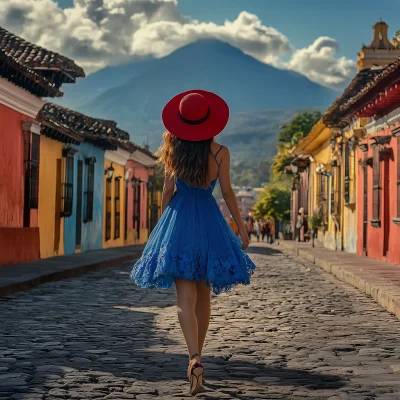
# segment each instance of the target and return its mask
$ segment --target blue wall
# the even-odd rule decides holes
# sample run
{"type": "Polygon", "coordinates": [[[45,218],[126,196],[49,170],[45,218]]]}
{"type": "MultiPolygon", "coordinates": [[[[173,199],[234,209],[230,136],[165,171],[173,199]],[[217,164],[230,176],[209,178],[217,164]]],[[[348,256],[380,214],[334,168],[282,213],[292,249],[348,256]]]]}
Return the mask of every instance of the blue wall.
{"type": "Polygon", "coordinates": [[[77,202],[82,200],[82,230],[81,251],[93,250],[102,248],[103,222],[104,170],[104,151],[86,142],[78,146],[73,146],[79,151],[75,154],[74,161],[73,211],[72,216],[64,219],[64,254],[71,254],[75,253],[76,235],[76,218],[77,202]],[[94,192],[93,221],[86,223],[83,222],[86,216],[86,201],[87,181],[87,166],[84,159],[91,157],[96,157],[94,180],[94,192]],[[77,178],[78,160],[83,160],[83,182],[82,199],[77,199],[77,178]]]}

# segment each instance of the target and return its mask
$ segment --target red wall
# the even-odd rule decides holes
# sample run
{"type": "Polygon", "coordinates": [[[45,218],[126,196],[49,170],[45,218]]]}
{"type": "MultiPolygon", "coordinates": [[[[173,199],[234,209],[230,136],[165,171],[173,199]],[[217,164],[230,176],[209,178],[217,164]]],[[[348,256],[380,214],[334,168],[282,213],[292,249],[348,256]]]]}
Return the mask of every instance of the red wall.
{"type": "MultiPolygon", "coordinates": [[[[380,162],[381,183],[380,214],[380,219],[381,223],[380,227],[373,227],[369,221],[372,219],[373,183],[373,168],[369,166],[365,167],[368,169],[368,215],[367,248],[367,256],[373,258],[381,260],[385,260],[392,263],[400,264],[400,227],[395,224],[391,219],[397,217],[397,138],[393,137],[388,145],[392,152],[391,157],[387,157],[380,162]]],[[[363,169],[359,166],[357,189],[357,250],[358,254],[363,254],[363,196],[364,188],[363,169]]],[[[368,152],[368,157],[372,157],[373,153],[370,139],[362,143],[368,143],[369,147],[368,152]]],[[[373,135],[376,136],[391,135],[391,131],[388,129],[373,135]]],[[[364,153],[358,150],[358,159],[364,159],[364,153]]]]}
{"type": "Polygon", "coordinates": [[[0,104],[0,196],[0,227],[23,227],[24,183],[24,172],[23,174],[24,163],[22,121],[32,119],[9,108],[0,104]]]}
{"type": "Polygon", "coordinates": [[[40,258],[39,233],[39,228],[0,228],[0,267],[4,265],[20,263],[30,261],[35,261],[40,258]]]}

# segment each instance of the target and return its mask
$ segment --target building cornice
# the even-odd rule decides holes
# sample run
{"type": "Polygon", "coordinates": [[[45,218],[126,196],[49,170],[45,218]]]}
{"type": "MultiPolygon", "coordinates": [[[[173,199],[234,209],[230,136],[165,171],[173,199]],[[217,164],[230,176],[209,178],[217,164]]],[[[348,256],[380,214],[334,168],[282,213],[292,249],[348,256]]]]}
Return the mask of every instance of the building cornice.
{"type": "Polygon", "coordinates": [[[119,148],[115,151],[106,151],[105,154],[105,159],[110,160],[108,161],[114,162],[123,166],[125,166],[130,156],[129,152],[119,148]]]}
{"type": "Polygon", "coordinates": [[[156,161],[155,159],[144,153],[139,150],[137,150],[130,154],[130,156],[129,159],[139,163],[147,167],[151,167],[155,165],[156,161]]]}
{"type": "Polygon", "coordinates": [[[371,122],[365,126],[365,131],[367,135],[375,134],[376,133],[385,129],[387,129],[391,126],[395,125],[398,122],[400,122],[400,108],[398,108],[383,117],[378,119],[371,122]]]}
{"type": "Polygon", "coordinates": [[[300,155],[306,152],[311,153],[315,148],[319,147],[321,143],[315,143],[315,146],[313,146],[313,142],[317,139],[323,130],[327,127],[321,118],[313,127],[310,132],[305,138],[301,140],[294,150],[293,149],[292,154],[296,155],[300,155]]]}
{"type": "Polygon", "coordinates": [[[32,118],[36,118],[40,110],[45,103],[42,99],[33,95],[27,91],[0,77],[0,103],[20,113],[32,118]]]}

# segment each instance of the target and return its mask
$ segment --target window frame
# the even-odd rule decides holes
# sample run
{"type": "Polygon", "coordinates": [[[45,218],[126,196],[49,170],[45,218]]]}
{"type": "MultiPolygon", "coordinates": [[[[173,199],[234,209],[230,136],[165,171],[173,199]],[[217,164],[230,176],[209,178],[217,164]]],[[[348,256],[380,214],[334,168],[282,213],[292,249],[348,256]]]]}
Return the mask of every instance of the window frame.
{"type": "Polygon", "coordinates": [[[380,225],[381,191],[381,175],[380,154],[379,145],[375,145],[373,148],[373,169],[372,202],[372,214],[371,225],[375,227],[379,227],[380,225]]]}
{"type": "Polygon", "coordinates": [[[73,203],[74,195],[73,197],[74,185],[74,174],[75,154],[77,150],[70,148],[65,148],[63,151],[63,156],[65,160],[64,165],[65,165],[64,178],[62,198],[62,211],[61,215],[65,218],[71,217],[73,213],[73,203]]]}
{"type": "Polygon", "coordinates": [[[86,164],[86,188],[85,195],[86,199],[85,216],[84,223],[93,222],[94,195],[94,191],[95,169],[96,158],[92,157],[90,158],[86,158],[85,162],[86,164]]]}
{"type": "Polygon", "coordinates": [[[121,190],[121,177],[117,177],[115,178],[114,207],[114,239],[119,239],[121,235],[121,198],[120,194],[121,190]]]}
{"type": "Polygon", "coordinates": [[[397,137],[397,219],[400,219],[400,134],[398,134],[397,137]]]}
{"type": "Polygon", "coordinates": [[[109,241],[111,239],[111,235],[112,213],[112,178],[107,178],[105,184],[105,219],[106,217],[105,224],[105,241],[109,241]]]}

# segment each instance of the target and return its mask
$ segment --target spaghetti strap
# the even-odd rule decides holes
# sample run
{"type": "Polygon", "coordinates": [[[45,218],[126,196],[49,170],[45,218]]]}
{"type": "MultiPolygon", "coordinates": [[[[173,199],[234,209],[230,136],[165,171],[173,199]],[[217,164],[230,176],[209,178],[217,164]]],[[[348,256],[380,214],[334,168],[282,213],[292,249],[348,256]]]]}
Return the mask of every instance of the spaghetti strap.
{"type": "Polygon", "coordinates": [[[219,168],[220,163],[218,163],[217,158],[217,157],[219,153],[222,149],[224,146],[222,145],[220,145],[220,147],[216,154],[215,155],[213,154],[215,160],[219,168]]]}

